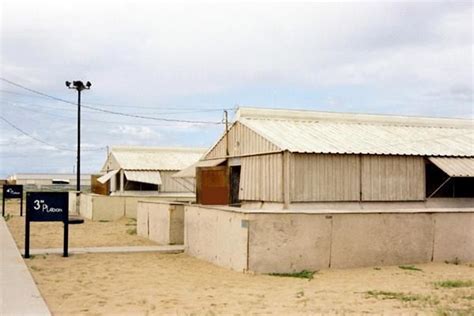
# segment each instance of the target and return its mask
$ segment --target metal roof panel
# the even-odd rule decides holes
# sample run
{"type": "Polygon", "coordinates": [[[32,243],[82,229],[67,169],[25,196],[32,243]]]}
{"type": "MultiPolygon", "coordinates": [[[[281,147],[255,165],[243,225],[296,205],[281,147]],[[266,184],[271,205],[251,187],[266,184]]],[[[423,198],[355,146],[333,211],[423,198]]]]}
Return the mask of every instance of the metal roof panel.
{"type": "Polygon", "coordinates": [[[438,167],[451,177],[474,177],[474,158],[458,158],[434,157],[430,157],[429,160],[438,167]]]}
{"type": "Polygon", "coordinates": [[[419,118],[407,117],[405,121],[403,117],[359,115],[338,114],[336,115],[324,113],[321,119],[317,119],[320,112],[300,111],[291,111],[290,115],[285,116],[286,111],[272,110],[269,115],[265,110],[252,109],[251,116],[244,111],[244,115],[238,115],[239,121],[283,150],[300,153],[367,154],[392,155],[454,156],[462,156],[469,157],[474,156],[474,130],[472,120],[419,118]]]}
{"type": "Polygon", "coordinates": [[[113,155],[121,169],[128,170],[180,170],[190,165],[199,160],[204,153],[206,149],[196,148],[167,148],[145,147],[113,147],[110,154],[113,155]]]}

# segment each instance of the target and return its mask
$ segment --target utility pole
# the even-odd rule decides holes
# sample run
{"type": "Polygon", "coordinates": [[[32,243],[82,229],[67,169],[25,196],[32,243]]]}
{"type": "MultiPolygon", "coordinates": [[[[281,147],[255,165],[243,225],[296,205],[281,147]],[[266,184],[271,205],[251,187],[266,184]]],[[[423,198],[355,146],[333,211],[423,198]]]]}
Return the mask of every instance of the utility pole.
{"type": "MultiPolygon", "coordinates": [[[[77,129],[77,166],[76,173],[77,171],[76,186],[76,191],[77,201],[79,200],[80,192],[81,191],[80,186],[80,165],[81,167],[80,161],[81,127],[81,93],[83,90],[87,90],[91,88],[91,84],[88,80],[84,86],[83,81],[73,81],[71,86],[71,82],[67,81],[65,83],[68,88],[77,90],[78,94],[78,106],[77,129]]],[[[79,213],[79,208],[75,211],[79,213]]]]}
{"type": "Polygon", "coordinates": [[[230,156],[229,155],[229,148],[228,131],[228,111],[226,110],[224,110],[225,127],[226,131],[225,135],[226,137],[226,157],[230,156]]]}

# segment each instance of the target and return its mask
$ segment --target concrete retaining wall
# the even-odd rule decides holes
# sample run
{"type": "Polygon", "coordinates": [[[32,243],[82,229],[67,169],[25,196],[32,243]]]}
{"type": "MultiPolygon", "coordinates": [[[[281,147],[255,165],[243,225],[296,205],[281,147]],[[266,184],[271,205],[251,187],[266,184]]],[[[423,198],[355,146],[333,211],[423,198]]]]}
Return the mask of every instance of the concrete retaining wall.
{"type": "Polygon", "coordinates": [[[455,210],[451,209],[411,210],[369,212],[365,213],[339,210],[306,212],[289,212],[283,213],[250,211],[232,208],[219,208],[196,206],[187,206],[185,210],[185,251],[189,254],[216,264],[239,271],[249,270],[262,273],[281,272],[290,272],[328,268],[345,268],[371,266],[451,261],[457,258],[462,261],[474,261],[474,209],[455,210]]]}
{"type": "Polygon", "coordinates": [[[68,204],[69,214],[77,214],[76,206],[77,196],[76,192],[74,191],[69,191],[68,194],[68,204]]]}
{"type": "Polygon", "coordinates": [[[83,217],[93,220],[98,221],[102,220],[109,221],[113,221],[119,219],[125,215],[125,201],[123,197],[106,196],[94,194],[81,194],[81,198],[80,213],[83,217]]]}
{"type": "Polygon", "coordinates": [[[451,214],[444,214],[433,214],[435,224],[434,237],[433,262],[453,261],[457,258],[463,262],[474,260],[474,213],[461,213],[451,217],[451,214]]]}
{"type": "Polygon", "coordinates": [[[184,244],[184,204],[182,203],[147,201],[139,201],[137,209],[137,235],[148,238],[160,244],[166,245],[171,244],[184,244]]]}
{"type": "Polygon", "coordinates": [[[107,196],[89,193],[90,194],[81,194],[81,202],[80,213],[83,217],[97,221],[102,220],[113,221],[125,216],[129,218],[137,218],[137,209],[139,201],[158,201],[174,198],[171,195],[146,197],[147,196],[131,196],[117,195],[107,196]]]}
{"type": "Polygon", "coordinates": [[[158,201],[162,200],[162,198],[156,197],[139,197],[125,196],[127,197],[122,197],[124,198],[125,216],[129,218],[137,218],[137,213],[138,205],[139,201],[158,201]]]}
{"type": "Polygon", "coordinates": [[[93,195],[89,194],[81,194],[80,197],[80,207],[79,214],[83,217],[88,219],[92,219],[92,199],[93,195]]]}
{"type": "Polygon", "coordinates": [[[252,271],[263,272],[282,272],[308,270],[317,270],[323,267],[328,267],[330,262],[331,242],[331,218],[321,214],[250,214],[249,245],[249,264],[248,269],[252,271]]]}
{"type": "Polygon", "coordinates": [[[405,214],[354,214],[334,215],[332,219],[332,240],[331,267],[340,268],[359,267],[377,265],[392,265],[408,263],[417,263],[430,262],[433,250],[433,237],[434,228],[432,215],[424,213],[411,214],[406,212],[405,214]]]}
{"type": "Polygon", "coordinates": [[[248,222],[246,218],[246,214],[240,213],[222,211],[215,209],[203,209],[199,207],[191,206],[185,206],[185,252],[191,255],[234,270],[242,271],[247,269],[248,222]]]}

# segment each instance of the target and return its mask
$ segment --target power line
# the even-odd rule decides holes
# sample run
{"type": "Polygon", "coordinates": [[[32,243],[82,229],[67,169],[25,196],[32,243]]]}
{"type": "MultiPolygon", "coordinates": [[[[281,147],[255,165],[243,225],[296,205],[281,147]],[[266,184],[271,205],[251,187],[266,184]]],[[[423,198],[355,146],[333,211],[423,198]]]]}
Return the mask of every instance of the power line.
{"type": "MultiPolygon", "coordinates": [[[[134,114],[132,114],[115,111],[103,109],[87,105],[82,105],[82,107],[90,109],[96,111],[110,114],[143,119],[160,121],[173,122],[187,123],[194,124],[206,124],[219,125],[223,122],[210,121],[188,120],[179,119],[163,118],[134,114]]],[[[27,87],[2,77],[0,77],[1,80],[12,85],[26,90],[36,94],[50,98],[54,100],[74,105],[77,105],[70,101],[47,94],[27,87]]]]}
{"type": "MultiPolygon", "coordinates": [[[[58,108],[47,105],[43,105],[21,102],[4,99],[5,102],[13,106],[12,108],[23,110],[35,115],[38,114],[61,118],[71,120],[75,118],[74,116],[67,116],[49,112],[42,109],[36,109],[43,107],[49,108],[52,110],[58,110],[58,108]],[[33,112],[30,106],[36,107],[33,112]]],[[[177,122],[155,123],[141,123],[126,121],[117,121],[103,120],[87,117],[83,117],[82,120],[89,122],[95,122],[103,124],[112,124],[135,125],[139,126],[160,127],[167,127],[180,126],[177,122]]],[[[72,111],[76,110],[69,108],[62,108],[61,110],[72,111]]],[[[87,110],[86,114],[96,113],[95,111],[87,110]]]]}
{"type": "MultiPolygon", "coordinates": [[[[191,108],[185,107],[179,107],[175,106],[175,107],[170,106],[162,107],[155,106],[133,105],[121,105],[106,103],[88,102],[84,102],[81,104],[91,105],[95,105],[107,107],[124,108],[130,108],[137,109],[135,108],[147,109],[151,109],[160,111],[161,110],[173,110],[178,112],[152,112],[150,113],[167,114],[175,114],[188,113],[221,111],[226,110],[231,110],[235,108],[223,108],[211,107],[201,108],[197,110],[195,107],[191,108]]],[[[2,89],[0,89],[0,93],[4,93],[34,98],[40,98],[45,99],[49,97],[30,94],[20,93],[19,92],[2,89]]]]}
{"type": "MultiPolygon", "coordinates": [[[[49,104],[27,103],[23,101],[19,101],[13,100],[7,98],[3,98],[0,100],[17,106],[21,104],[29,106],[42,107],[46,107],[57,110],[66,111],[77,111],[76,109],[70,108],[65,108],[61,106],[63,105],[56,106],[49,104]]],[[[154,113],[163,115],[186,114],[192,113],[215,112],[221,112],[223,109],[201,109],[197,110],[189,110],[170,112],[159,112],[137,113],[134,114],[154,114],[154,113]]],[[[93,110],[85,109],[84,111],[87,113],[97,113],[93,110]]],[[[37,111],[37,109],[34,110],[37,111]]],[[[25,94],[20,94],[23,95],[25,94]]]]}
{"type": "MultiPolygon", "coordinates": [[[[28,133],[11,122],[2,116],[0,116],[0,119],[16,130],[28,137],[36,141],[62,151],[70,151],[74,152],[75,150],[64,147],[57,146],[32,135],[28,133]]],[[[90,149],[85,149],[85,151],[98,151],[103,150],[107,147],[100,147],[102,148],[90,149]]]]}

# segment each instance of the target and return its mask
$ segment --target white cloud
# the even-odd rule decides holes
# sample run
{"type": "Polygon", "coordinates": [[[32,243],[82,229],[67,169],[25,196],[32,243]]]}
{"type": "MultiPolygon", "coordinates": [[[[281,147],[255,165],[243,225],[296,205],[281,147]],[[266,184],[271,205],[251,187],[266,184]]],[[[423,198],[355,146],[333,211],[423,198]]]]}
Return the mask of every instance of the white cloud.
{"type": "Polygon", "coordinates": [[[380,82],[381,76],[373,77],[372,72],[397,72],[387,78],[413,79],[413,73],[421,73],[415,78],[421,81],[433,78],[433,73],[426,69],[432,67],[438,78],[445,78],[448,73],[458,81],[467,80],[466,62],[471,59],[472,31],[472,6],[460,3],[417,3],[358,3],[342,4],[320,3],[277,4],[259,3],[207,4],[176,4],[135,1],[87,1],[79,6],[63,1],[46,1],[44,6],[27,5],[30,1],[6,1],[3,32],[5,71],[8,75],[29,73],[27,77],[32,83],[40,85],[46,75],[62,82],[64,77],[73,75],[94,78],[94,86],[109,94],[126,92],[135,98],[139,95],[151,98],[155,95],[191,95],[195,93],[213,93],[251,84],[278,83],[313,86],[380,82]],[[49,67],[38,65],[39,61],[49,67]]]}
{"type": "Polygon", "coordinates": [[[129,139],[134,140],[132,139],[148,140],[152,139],[155,140],[159,140],[161,137],[161,135],[149,127],[143,126],[136,126],[122,125],[124,126],[119,126],[111,130],[110,133],[116,135],[120,135],[125,140],[129,139]]]}

